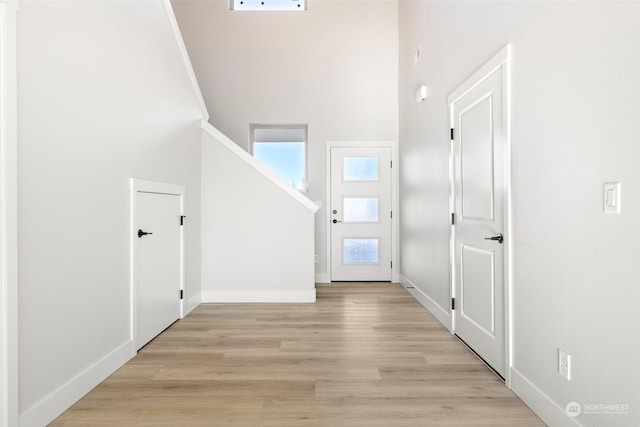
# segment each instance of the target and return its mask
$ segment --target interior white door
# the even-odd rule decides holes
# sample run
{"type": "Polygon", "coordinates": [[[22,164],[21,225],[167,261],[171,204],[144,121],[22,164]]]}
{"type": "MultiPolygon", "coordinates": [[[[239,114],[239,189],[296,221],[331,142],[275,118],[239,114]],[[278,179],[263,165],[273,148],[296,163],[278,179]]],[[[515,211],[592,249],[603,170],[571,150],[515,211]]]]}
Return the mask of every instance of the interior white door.
{"type": "Polygon", "coordinates": [[[505,175],[506,159],[506,127],[504,116],[503,69],[499,68],[472,90],[452,104],[452,126],[454,130],[454,198],[455,202],[454,255],[456,308],[453,312],[455,333],[482,357],[496,371],[504,377],[505,364],[504,235],[504,208],[506,189],[505,175]]]}
{"type": "Polygon", "coordinates": [[[137,191],[137,228],[135,232],[137,241],[137,349],[141,348],[180,317],[181,283],[181,228],[180,221],[182,212],[180,195],[154,193],[137,191]]]}
{"type": "Polygon", "coordinates": [[[392,270],[391,219],[392,213],[391,206],[391,148],[385,147],[364,148],[331,147],[331,187],[330,192],[331,226],[331,281],[390,281],[392,270]]]}

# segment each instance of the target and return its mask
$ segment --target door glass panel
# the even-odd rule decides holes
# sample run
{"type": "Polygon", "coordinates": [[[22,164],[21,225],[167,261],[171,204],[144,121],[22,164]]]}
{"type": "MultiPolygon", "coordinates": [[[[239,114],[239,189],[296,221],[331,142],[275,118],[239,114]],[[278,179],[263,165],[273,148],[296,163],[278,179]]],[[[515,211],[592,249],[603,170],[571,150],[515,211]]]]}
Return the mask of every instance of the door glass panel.
{"type": "Polygon", "coordinates": [[[379,263],[379,243],[378,239],[343,239],[343,262],[346,264],[379,263]]]}
{"type": "Polygon", "coordinates": [[[343,222],[378,222],[378,198],[369,198],[360,197],[356,198],[343,198],[343,222]]]}
{"type": "Polygon", "coordinates": [[[343,181],[378,181],[378,157],[343,157],[343,181]]]}

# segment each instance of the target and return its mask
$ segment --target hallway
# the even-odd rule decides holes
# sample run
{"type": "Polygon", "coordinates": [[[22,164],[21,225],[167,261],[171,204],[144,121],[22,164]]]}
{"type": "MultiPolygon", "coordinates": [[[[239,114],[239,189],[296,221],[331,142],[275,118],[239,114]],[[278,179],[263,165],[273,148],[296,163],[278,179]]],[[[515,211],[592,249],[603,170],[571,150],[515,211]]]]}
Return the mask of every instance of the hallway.
{"type": "Polygon", "coordinates": [[[221,425],[266,426],[534,426],[545,425],[488,369],[398,284],[342,283],[317,286],[317,304],[202,304],[184,319],[176,323],[141,350],[138,355],[54,421],[51,426],[213,426],[221,425]]]}

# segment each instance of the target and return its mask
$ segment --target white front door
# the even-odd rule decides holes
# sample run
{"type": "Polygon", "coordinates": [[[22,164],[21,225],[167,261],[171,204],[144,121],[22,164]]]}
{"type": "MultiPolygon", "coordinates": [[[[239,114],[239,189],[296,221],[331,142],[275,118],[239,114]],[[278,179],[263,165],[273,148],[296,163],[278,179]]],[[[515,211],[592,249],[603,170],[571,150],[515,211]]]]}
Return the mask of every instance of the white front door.
{"type": "Polygon", "coordinates": [[[488,363],[496,372],[505,377],[505,311],[504,256],[505,222],[507,144],[504,86],[505,69],[498,68],[471,90],[450,105],[453,132],[454,186],[455,221],[454,230],[454,263],[455,291],[454,332],[488,363]]]}
{"type": "Polygon", "coordinates": [[[331,281],[391,281],[392,273],[392,236],[391,159],[391,148],[385,147],[366,148],[362,147],[332,147],[330,154],[331,195],[330,199],[331,255],[331,281]]]}
{"type": "Polygon", "coordinates": [[[137,191],[136,195],[137,199],[137,226],[134,231],[137,244],[137,304],[137,349],[141,348],[180,317],[181,309],[181,214],[181,195],[137,191]]]}

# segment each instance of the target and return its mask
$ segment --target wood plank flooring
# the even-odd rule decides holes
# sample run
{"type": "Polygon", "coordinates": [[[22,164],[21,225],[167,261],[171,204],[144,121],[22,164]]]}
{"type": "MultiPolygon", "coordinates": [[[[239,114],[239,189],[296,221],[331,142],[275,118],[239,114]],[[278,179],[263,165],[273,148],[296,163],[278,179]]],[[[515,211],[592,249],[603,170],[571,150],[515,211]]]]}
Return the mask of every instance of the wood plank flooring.
{"type": "Polygon", "coordinates": [[[544,425],[503,383],[398,284],[357,284],[317,285],[317,304],[203,304],[143,348],[137,356],[102,383],[53,422],[51,426],[365,426],[540,426],[544,425]]]}

